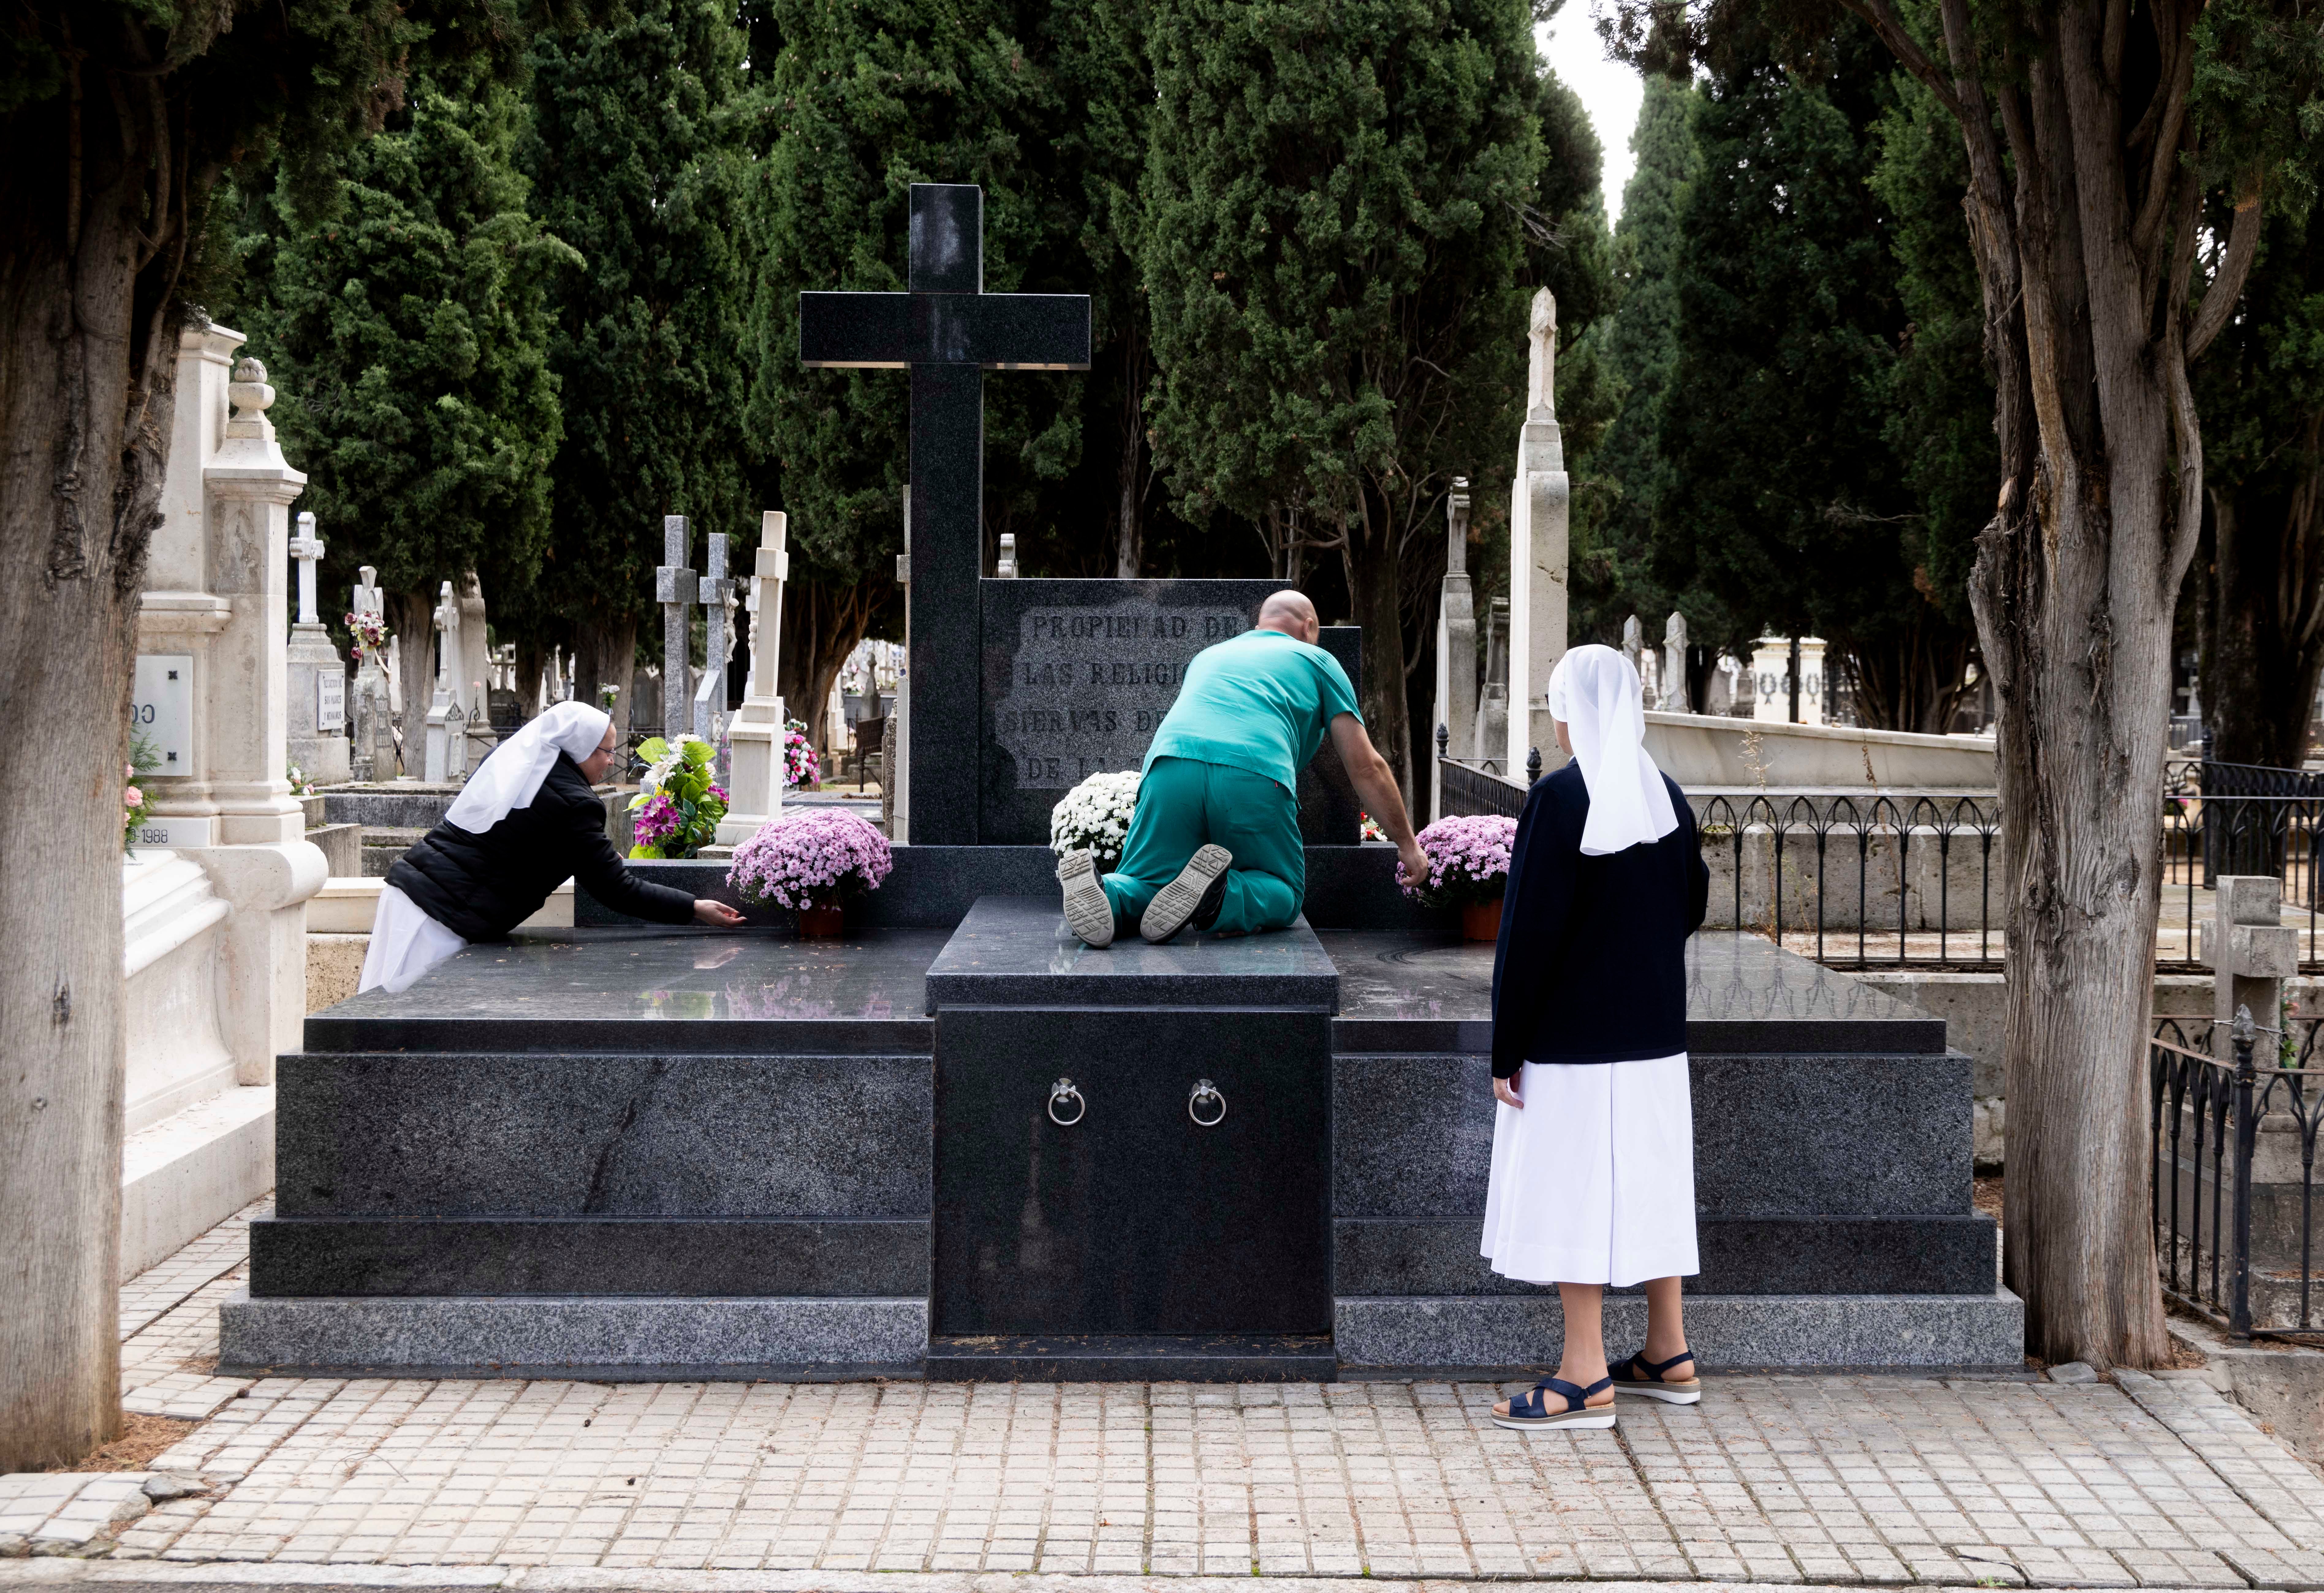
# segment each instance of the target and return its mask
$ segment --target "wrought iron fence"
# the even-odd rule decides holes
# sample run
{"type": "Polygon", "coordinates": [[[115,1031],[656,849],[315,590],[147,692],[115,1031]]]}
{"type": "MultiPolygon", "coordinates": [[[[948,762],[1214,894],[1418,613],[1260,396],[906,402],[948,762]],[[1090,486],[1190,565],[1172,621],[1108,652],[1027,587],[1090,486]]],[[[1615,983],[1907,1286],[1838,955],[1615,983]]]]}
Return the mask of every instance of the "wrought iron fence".
{"type": "Polygon", "coordinates": [[[1802,792],[1692,799],[1706,859],[1714,864],[1713,892],[1726,895],[1729,926],[1760,928],[1781,944],[1796,936],[1816,959],[1840,968],[1937,962],[1955,966],[1999,966],[2002,931],[1994,898],[2000,806],[1991,796],[1900,793],[1864,796],[1802,792]]]}
{"type": "MultiPolygon", "coordinates": [[[[2301,916],[2301,959],[2303,971],[2324,970],[2324,946],[2319,946],[2319,909],[2324,909],[2324,875],[2319,871],[2319,829],[2324,827],[2324,781],[2314,795],[2277,795],[2219,790],[2219,787],[2248,783],[2234,774],[2237,767],[2206,763],[2197,771],[2195,790],[2182,787],[2166,795],[2163,811],[2161,869],[2167,912],[2190,928],[2179,944],[2179,955],[2159,954],[2159,966],[2192,970],[2201,965],[2190,926],[2209,913],[2198,893],[2210,892],[2218,875],[2273,875],[2282,879],[2284,907],[2301,916]]],[[[2299,771],[2259,770],[2270,776],[2299,771]]]]}
{"type": "Polygon", "coordinates": [[[2324,1071],[2311,1066],[2318,1027],[2314,1019],[2282,1029],[2257,1025],[2240,1008],[2224,1061],[2203,1048],[2213,1037],[2209,1020],[2158,1017],[2150,1045],[2151,1222],[2164,1293],[2171,1300],[2227,1327],[2236,1336],[2324,1337],[2316,1321],[2319,1291],[2314,1287],[2314,1170],[2318,1128],[2324,1120],[2324,1071]]]}
{"type": "Polygon", "coordinates": [[[1441,800],[1439,816],[1481,815],[1520,817],[1531,784],[1540,777],[1540,756],[1536,749],[1528,759],[1528,778],[1523,784],[1498,773],[1498,760],[1482,764],[1441,757],[1439,760],[1441,800]]]}
{"type": "MultiPolygon", "coordinates": [[[[1837,968],[1943,965],[1962,970],[1998,969],[2003,954],[2001,815],[1997,796],[1959,792],[1770,790],[1748,794],[1724,792],[1691,797],[1713,875],[1711,926],[1753,929],[1837,968]]],[[[2176,972],[2202,967],[2196,926],[2211,914],[2209,896],[2219,874],[2268,874],[2282,878],[2286,908],[2300,916],[2301,970],[2324,972],[2324,866],[2319,866],[2319,829],[2324,829],[2324,775],[2173,760],[2159,818],[2157,866],[2165,909],[2156,948],[2157,968],[2176,972]]],[[[1439,757],[1441,814],[1520,815],[1528,786],[1469,760],[1439,757]]]]}

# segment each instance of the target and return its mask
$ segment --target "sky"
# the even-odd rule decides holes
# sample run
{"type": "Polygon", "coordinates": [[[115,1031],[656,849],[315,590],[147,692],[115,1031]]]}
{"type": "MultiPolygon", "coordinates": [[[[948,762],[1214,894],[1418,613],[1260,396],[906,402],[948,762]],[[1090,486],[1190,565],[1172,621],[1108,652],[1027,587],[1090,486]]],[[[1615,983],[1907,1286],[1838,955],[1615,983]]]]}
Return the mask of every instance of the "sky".
{"type": "Polygon", "coordinates": [[[1628,144],[1643,98],[1642,80],[1636,69],[1608,59],[1591,20],[1592,0],[1567,0],[1555,18],[1536,29],[1537,47],[1562,80],[1579,95],[1597,131],[1604,153],[1603,191],[1609,222],[1618,219],[1622,193],[1635,164],[1628,144]]]}

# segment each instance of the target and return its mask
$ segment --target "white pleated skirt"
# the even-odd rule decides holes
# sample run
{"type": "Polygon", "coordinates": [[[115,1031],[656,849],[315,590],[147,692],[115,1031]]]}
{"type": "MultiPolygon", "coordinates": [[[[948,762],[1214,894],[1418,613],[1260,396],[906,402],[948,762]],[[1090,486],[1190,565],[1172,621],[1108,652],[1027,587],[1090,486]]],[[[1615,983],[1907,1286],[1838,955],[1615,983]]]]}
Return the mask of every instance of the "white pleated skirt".
{"type": "Polygon", "coordinates": [[[468,943],[444,925],[433,919],[404,893],[391,885],[381,889],[357,993],[381,987],[392,994],[407,989],[431,967],[463,949],[468,943]]]}
{"type": "Polygon", "coordinates": [[[1523,1109],[1498,1102],[1481,1251],[1496,1274],[1523,1282],[1626,1285],[1699,1272],[1693,1185],[1693,1151],[1688,1057],[1683,1053],[1659,1059],[1595,1064],[1525,1064],[1517,1084],[1523,1109]]]}

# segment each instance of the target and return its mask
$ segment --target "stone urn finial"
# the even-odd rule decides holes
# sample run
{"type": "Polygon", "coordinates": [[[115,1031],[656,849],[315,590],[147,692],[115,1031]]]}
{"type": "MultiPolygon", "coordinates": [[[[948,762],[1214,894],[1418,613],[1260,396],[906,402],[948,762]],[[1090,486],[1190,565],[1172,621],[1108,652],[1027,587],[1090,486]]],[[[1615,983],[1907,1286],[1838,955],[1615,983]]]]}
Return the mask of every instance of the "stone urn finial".
{"type": "Polygon", "coordinates": [[[235,362],[226,396],[240,419],[262,415],[274,401],[275,390],[268,383],[266,367],[256,357],[245,356],[235,362]]]}

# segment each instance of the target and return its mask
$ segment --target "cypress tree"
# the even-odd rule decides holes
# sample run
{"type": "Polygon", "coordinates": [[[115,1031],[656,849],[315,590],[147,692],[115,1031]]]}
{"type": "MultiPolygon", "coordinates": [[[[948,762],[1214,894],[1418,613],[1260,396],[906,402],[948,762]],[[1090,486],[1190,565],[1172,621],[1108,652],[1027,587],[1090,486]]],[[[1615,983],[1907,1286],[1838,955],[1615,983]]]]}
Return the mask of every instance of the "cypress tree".
{"type": "Polygon", "coordinates": [[[401,685],[408,730],[429,700],[432,612],[441,583],[480,572],[489,593],[530,583],[546,548],[549,521],[547,468],[562,432],[558,380],[548,365],[549,290],[577,257],[526,212],[526,182],[512,160],[527,116],[521,91],[499,84],[456,84],[449,93],[423,79],[382,133],[349,152],[342,203],[330,217],[302,227],[291,198],[300,175],[288,167],[269,172],[245,210],[241,315],[281,395],[272,410],[287,455],[310,476],[300,507],[314,511],[329,552],[324,574],[338,590],[363,563],[378,566],[390,625],[401,636],[401,685]]]}
{"type": "Polygon", "coordinates": [[[1278,571],[1289,574],[1300,543],[1339,555],[1365,643],[1364,707],[1373,739],[1409,788],[1416,751],[1406,683],[1424,652],[1407,640],[1429,618],[1427,569],[1452,480],[1505,451],[1523,378],[1525,224],[1543,166],[1529,7],[1515,0],[1462,0],[1439,8],[1383,0],[1300,0],[1263,7],[1220,0],[1157,0],[1149,13],[1148,44],[1155,81],[1139,251],[1151,304],[1158,377],[1148,414],[1174,488],[1199,510],[1217,504],[1273,527],[1278,571]]]}
{"type": "Polygon", "coordinates": [[[572,640],[582,693],[617,685],[616,723],[627,727],[639,620],[652,607],[652,568],[662,561],[664,515],[691,516],[696,570],[706,531],[756,540],[756,506],[745,499],[746,299],[740,236],[742,32],[711,0],[637,0],[621,20],[579,36],[542,38],[531,51],[535,112],[522,156],[532,175],[534,211],[586,260],[558,292],[550,360],[565,383],[566,431],[549,472],[557,527],[536,593],[510,609],[510,627],[529,640],[572,640]]]}

